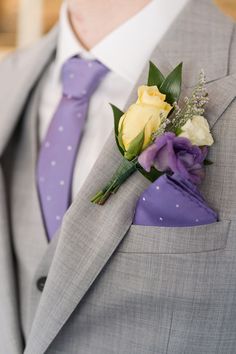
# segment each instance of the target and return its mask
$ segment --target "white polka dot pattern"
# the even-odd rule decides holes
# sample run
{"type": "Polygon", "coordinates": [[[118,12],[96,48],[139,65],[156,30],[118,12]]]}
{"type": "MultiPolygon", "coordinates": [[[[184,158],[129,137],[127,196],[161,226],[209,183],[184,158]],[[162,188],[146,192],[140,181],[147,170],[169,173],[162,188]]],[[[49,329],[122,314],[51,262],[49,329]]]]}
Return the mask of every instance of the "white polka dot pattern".
{"type": "Polygon", "coordinates": [[[37,177],[38,191],[41,204],[42,213],[44,218],[48,239],[51,240],[60,226],[61,222],[66,211],[70,204],[72,175],[77,151],[81,138],[87,114],[89,100],[91,96],[96,89],[100,81],[109,70],[97,61],[87,61],[74,56],[66,62],[63,68],[62,74],[63,88],[63,97],[49,127],[46,138],[40,150],[37,168],[37,177]]]}
{"type": "Polygon", "coordinates": [[[217,214],[210,208],[208,206],[198,190],[198,188],[189,181],[177,175],[171,176],[163,175],[146,189],[138,201],[136,208],[134,220],[134,224],[138,225],[168,227],[182,227],[203,225],[216,222],[217,220],[217,214]]]}

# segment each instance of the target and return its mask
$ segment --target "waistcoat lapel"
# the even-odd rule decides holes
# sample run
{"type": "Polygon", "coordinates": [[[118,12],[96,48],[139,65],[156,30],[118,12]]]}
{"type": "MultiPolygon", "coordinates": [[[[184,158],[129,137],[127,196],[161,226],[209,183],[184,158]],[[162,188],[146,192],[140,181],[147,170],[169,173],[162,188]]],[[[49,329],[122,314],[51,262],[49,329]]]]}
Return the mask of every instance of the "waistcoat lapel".
{"type": "MultiPolygon", "coordinates": [[[[25,354],[43,354],[68,319],[75,308],[79,303],[104,267],[127,232],[132,222],[136,201],[141,193],[149,183],[142,175],[137,173],[131,177],[113,197],[102,207],[90,203],[90,199],[110,178],[121,161],[121,157],[115,144],[114,138],[112,134],[84,186],[65,216],[62,225],[55,254],[42,297],[35,318],[26,348],[25,354]]],[[[191,1],[155,51],[151,59],[166,73],[173,65],[177,65],[180,61],[184,61],[185,69],[184,94],[188,91],[187,86],[191,86],[197,78],[198,73],[203,65],[211,80],[216,80],[227,74],[227,67],[230,33],[233,29],[233,24],[224,18],[212,4],[210,0],[191,1]],[[211,43],[213,36],[208,36],[204,44],[201,33],[207,31],[209,25],[206,12],[211,19],[210,30],[212,34],[219,27],[220,42],[217,47],[211,43]],[[226,63],[223,67],[217,60],[213,62],[213,67],[208,63],[217,48],[221,50],[222,54],[221,63],[226,63]],[[210,47],[210,53],[204,52],[210,47]],[[217,26],[214,21],[218,21],[217,26]]],[[[230,102],[221,102],[223,106],[219,104],[212,115],[212,126],[230,102]]],[[[147,79],[147,72],[145,69],[138,84],[144,84],[147,79]]],[[[127,105],[134,101],[137,89],[136,87],[127,105]]],[[[236,80],[231,79],[226,92],[230,92],[229,86],[236,80]]],[[[232,101],[234,94],[230,93],[230,100],[232,101]]]]}
{"type": "Polygon", "coordinates": [[[31,315],[29,312],[31,305],[31,291],[32,285],[36,288],[33,282],[35,272],[48,246],[47,238],[43,223],[37,191],[35,179],[35,170],[38,146],[37,137],[37,127],[39,102],[41,91],[41,81],[29,97],[29,102],[23,114],[22,122],[18,127],[10,145],[11,149],[6,154],[5,159],[9,166],[5,169],[10,172],[7,181],[11,216],[13,241],[17,262],[17,269],[19,282],[21,317],[21,321],[24,335],[27,336],[29,329],[29,319],[31,315]]]}

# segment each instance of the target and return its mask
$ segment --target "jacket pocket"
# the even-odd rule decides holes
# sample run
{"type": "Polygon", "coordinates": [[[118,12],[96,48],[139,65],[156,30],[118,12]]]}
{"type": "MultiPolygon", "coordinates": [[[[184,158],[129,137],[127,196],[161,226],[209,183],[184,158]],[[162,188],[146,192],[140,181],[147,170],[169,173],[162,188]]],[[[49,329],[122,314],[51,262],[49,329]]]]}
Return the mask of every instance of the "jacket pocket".
{"type": "Polygon", "coordinates": [[[213,251],[224,249],[226,246],[230,224],[230,220],[224,220],[222,221],[207,225],[192,227],[175,228],[169,227],[155,227],[132,225],[117,251],[120,252],[125,253],[176,254],[195,253],[213,251]]]}

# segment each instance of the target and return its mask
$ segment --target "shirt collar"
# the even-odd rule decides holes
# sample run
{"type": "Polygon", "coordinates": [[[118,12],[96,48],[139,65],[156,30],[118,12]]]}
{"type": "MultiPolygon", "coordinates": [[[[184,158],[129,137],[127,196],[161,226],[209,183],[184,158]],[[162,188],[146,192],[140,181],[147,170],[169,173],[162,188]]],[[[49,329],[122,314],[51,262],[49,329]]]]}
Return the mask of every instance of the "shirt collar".
{"type": "Polygon", "coordinates": [[[77,38],[72,29],[68,16],[67,8],[65,3],[62,5],[59,24],[59,35],[56,60],[56,68],[60,71],[63,64],[66,60],[75,55],[80,55],[83,57],[91,59],[97,59],[105,65],[112,71],[116,73],[132,83],[137,81],[148,59],[151,55],[156,46],[178,14],[179,14],[189,0],[180,0],[176,1],[170,0],[153,0],[141,11],[108,35],[89,51],[85,50],[77,38]]]}

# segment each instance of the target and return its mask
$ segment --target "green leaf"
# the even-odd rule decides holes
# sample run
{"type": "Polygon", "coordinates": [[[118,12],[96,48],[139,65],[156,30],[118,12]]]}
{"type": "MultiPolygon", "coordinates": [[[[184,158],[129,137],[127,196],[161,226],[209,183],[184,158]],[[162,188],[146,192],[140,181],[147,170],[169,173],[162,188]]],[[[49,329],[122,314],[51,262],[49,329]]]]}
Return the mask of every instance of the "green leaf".
{"type": "Polygon", "coordinates": [[[176,137],[177,136],[178,136],[183,132],[181,128],[182,127],[177,127],[175,130],[176,137]]]}
{"type": "Polygon", "coordinates": [[[119,108],[118,109],[115,105],[111,104],[110,105],[113,111],[114,118],[114,122],[115,134],[118,135],[119,122],[121,118],[124,114],[124,112],[122,112],[119,108]]]}
{"type": "Polygon", "coordinates": [[[160,91],[164,94],[166,94],[167,98],[166,99],[168,103],[173,104],[174,102],[178,102],[179,97],[180,97],[182,81],[182,71],[183,63],[180,63],[166,78],[160,87],[160,91]]]}
{"type": "Polygon", "coordinates": [[[140,173],[151,182],[153,183],[155,181],[162,175],[163,175],[163,173],[158,171],[153,167],[152,167],[150,172],[145,171],[139,164],[137,167],[137,168],[140,173]]]}
{"type": "Polygon", "coordinates": [[[136,136],[130,144],[129,149],[126,151],[124,155],[127,160],[131,160],[138,155],[141,151],[143,146],[144,140],[144,131],[146,130],[144,130],[136,136]]]}
{"type": "Polygon", "coordinates": [[[125,148],[122,140],[122,129],[118,135],[117,140],[118,148],[122,151],[122,155],[124,155],[125,148]]]}
{"type": "Polygon", "coordinates": [[[204,165],[207,166],[209,166],[215,164],[213,162],[207,159],[204,161],[204,165]]]}
{"type": "Polygon", "coordinates": [[[119,123],[121,118],[124,114],[121,110],[114,105],[112,104],[110,104],[113,111],[114,119],[114,123],[115,137],[118,148],[122,155],[124,155],[124,150],[125,150],[121,139],[118,137],[120,136],[119,131],[119,123]]]}
{"type": "Polygon", "coordinates": [[[157,86],[159,88],[162,84],[164,82],[165,78],[164,76],[156,66],[151,62],[150,61],[149,71],[148,82],[148,86],[157,86]]]}
{"type": "Polygon", "coordinates": [[[122,150],[122,155],[124,155],[125,148],[123,142],[123,126],[124,120],[121,125],[121,128],[119,132],[118,131],[118,136],[116,136],[117,142],[118,147],[121,152],[122,150]]]}

